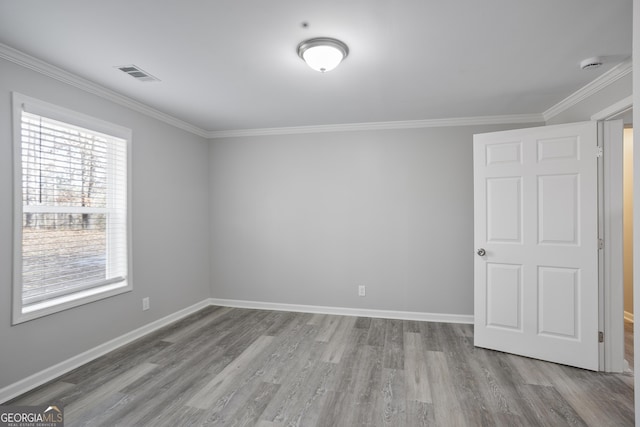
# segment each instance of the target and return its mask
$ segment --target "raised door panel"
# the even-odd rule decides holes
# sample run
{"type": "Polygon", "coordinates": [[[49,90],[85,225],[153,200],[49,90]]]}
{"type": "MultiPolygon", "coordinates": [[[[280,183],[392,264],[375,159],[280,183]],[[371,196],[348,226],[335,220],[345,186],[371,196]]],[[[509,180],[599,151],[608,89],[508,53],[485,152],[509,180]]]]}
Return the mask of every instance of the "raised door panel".
{"type": "Polygon", "coordinates": [[[486,151],[486,166],[495,166],[519,164],[522,163],[522,141],[517,141],[515,142],[511,142],[487,145],[485,149],[486,151]]]}
{"type": "Polygon", "coordinates": [[[506,328],[511,330],[522,331],[522,269],[520,265],[500,264],[489,263],[487,266],[487,292],[486,296],[487,304],[487,326],[495,328],[506,328]]]}
{"type": "Polygon", "coordinates": [[[576,136],[568,136],[570,137],[556,138],[546,138],[537,140],[537,144],[538,162],[542,163],[543,162],[557,160],[579,160],[579,138],[576,136]]]}
{"type": "Polygon", "coordinates": [[[580,309],[579,305],[580,281],[579,269],[550,267],[539,267],[538,272],[538,334],[549,336],[559,339],[569,339],[574,340],[579,339],[580,309]]]}
{"type": "Polygon", "coordinates": [[[509,178],[491,178],[487,179],[487,200],[486,204],[487,208],[486,216],[487,220],[487,242],[496,243],[522,243],[522,183],[520,177],[511,177],[509,178]]]}
{"type": "Polygon", "coordinates": [[[580,216],[578,203],[580,187],[579,175],[575,174],[563,174],[561,175],[546,175],[538,177],[538,240],[539,244],[579,245],[579,228],[580,216]]]}

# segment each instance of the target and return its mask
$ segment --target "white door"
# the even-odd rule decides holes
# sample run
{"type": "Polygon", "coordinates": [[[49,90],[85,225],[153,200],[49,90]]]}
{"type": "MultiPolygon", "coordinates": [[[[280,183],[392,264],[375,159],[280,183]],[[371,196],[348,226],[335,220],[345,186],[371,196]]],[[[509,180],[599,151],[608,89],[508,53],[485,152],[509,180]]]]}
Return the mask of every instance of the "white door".
{"type": "Polygon", "coordinates": [[[475,345],[482,347],[598,371],[598,269],[597,122],[577,123],[474,135],[474,169],[475,261],[474,276],[475,345]]]}

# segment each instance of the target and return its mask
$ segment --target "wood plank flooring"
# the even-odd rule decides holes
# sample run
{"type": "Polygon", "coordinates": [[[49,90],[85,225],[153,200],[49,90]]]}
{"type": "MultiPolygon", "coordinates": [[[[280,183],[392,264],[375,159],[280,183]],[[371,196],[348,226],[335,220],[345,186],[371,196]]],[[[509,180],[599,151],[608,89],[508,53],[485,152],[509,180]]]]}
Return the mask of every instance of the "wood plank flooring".
{"type": "Polygon", "coordinates": [[[605,375],[473,347],[473,325],[434,323],[214,307],[209,307],[83,366],[10,402],[25,405],[58,403],[64,406],[66,426],[333,426],[633,426],[633,373],[605,375]]]}

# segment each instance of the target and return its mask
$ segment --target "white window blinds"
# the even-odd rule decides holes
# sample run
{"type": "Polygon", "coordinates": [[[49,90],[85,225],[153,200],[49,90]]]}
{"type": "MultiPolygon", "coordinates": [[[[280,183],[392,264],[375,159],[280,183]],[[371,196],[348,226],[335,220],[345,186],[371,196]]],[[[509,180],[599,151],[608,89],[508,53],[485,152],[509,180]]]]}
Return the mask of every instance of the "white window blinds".
{"type": "Polygon", "coordinates": [[[127,201],[127,140],[27,111],[23,104],[20,124],[21,213],[19,266],[22,314],[49,305],[57,300],[67,302],[70,295],[125,282],[128,274],[127,201]]]}

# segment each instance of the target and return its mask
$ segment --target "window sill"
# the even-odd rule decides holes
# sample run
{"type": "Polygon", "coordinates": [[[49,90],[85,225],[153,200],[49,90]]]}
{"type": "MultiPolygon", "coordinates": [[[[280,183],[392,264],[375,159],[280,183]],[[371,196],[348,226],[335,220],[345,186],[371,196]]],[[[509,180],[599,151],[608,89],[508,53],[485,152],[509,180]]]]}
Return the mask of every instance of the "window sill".
{"type": "Polygon", "coordinates": [[[100,300],[131,291],[132,287],[128,280],[92,288],[40,302],[24,306],[20,304],[14,304],[15,309],[13,315],[12,324],[15,325],[42,317],[75,307],[100,300]]]}

